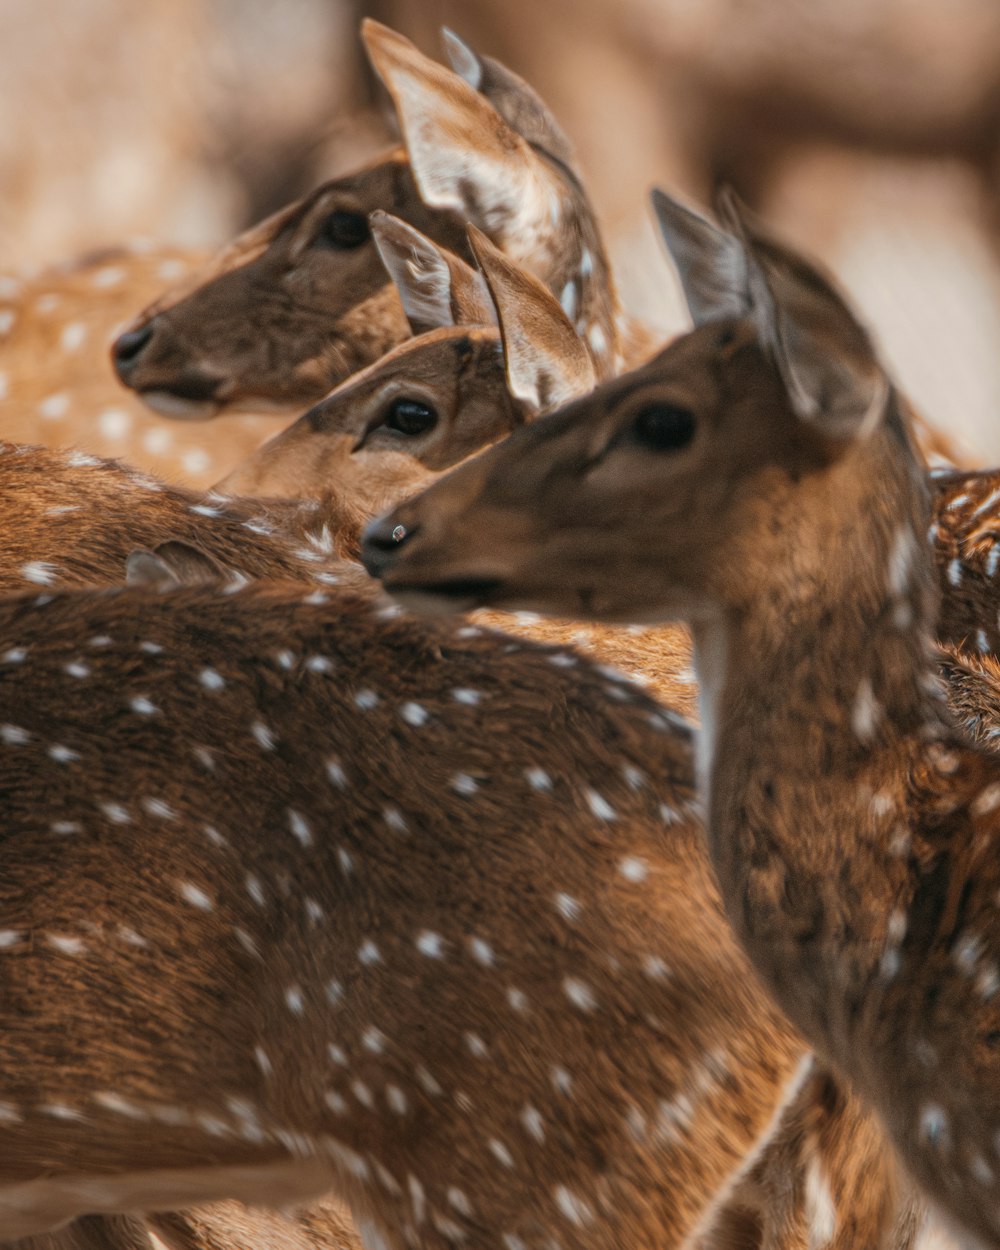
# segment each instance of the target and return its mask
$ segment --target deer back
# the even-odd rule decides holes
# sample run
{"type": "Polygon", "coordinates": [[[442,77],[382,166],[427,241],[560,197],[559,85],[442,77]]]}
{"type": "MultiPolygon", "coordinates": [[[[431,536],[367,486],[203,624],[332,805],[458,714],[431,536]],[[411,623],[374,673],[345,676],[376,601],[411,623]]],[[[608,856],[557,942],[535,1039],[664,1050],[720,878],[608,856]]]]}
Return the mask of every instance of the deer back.
{"type": "Polygon", "coordinates": [[[43,1232],[49,1221],[90,1211],[168,1207],[230,1196],[278,1204],[337,1187],[368,1238],[431,1244],[440,1229],[492,1228],[493,1235],[597,1245],[615,1233],[666,1244],[678,1239],[770,1118],[801,1051],[748,978],[724,927],[693,815],[688,734],[641,695],[566,653],[387,615],[369,595],[320,601],[275,588],[220,595],[69,592],[1,605],[5,829],[3,931],[4,1002],[22,1027],[5,1029],[1,1208],[13,1236],[43,1232]]]}

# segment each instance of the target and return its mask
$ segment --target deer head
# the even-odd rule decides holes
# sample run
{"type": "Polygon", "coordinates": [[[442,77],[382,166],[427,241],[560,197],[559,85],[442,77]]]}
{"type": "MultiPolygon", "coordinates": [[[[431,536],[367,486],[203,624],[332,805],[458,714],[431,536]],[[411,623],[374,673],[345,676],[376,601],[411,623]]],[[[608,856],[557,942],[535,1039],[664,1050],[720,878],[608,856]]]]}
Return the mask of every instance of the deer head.
{"type": "Polygon", "coordinates": [[[404,219],[449,249],[468,256],[463,223],[471,221],[554,290],[584,338],[601,376],[614,370],[617,300],[591,206],[573,170],[565,164],[566,146],[557,125],[528,86],[494,62],[484,62],[452,37],[448,46],[482,90],[418,52],[407,40],[370,20],[364,24],[365,45],[397,108],[408,151],[395,150],[355,173],[333,181],[248,232],[222,253],[206,279],[183,299],[149,309],[114,344],[113,355],[120,379],[167,415],[205,418],[232,407],[289,409],[312,401],[407,337],[409,329],[393,287],[389,285],[367,220],[379,208],[404,219]],[[557,150],[553,154],[532,145],[545,139],[557,150]],[[492,105],[488,93],[494,92],[504,116],[492,105]],[[524,124],[528,139],[514,128],[524,124]]]}
{"type": "Polygon", "coordinates": [[[502,438],[552,404],[589,389],[593,382],[593,362],[558,302],[541,283],[505,257],[478,231],[472,244],[483,271],[475,271],[406,224],[384,214],[374,214],[371,228],[412,323],[426,330],[350,380],[254,454],[246,464],[218,484],[227,493],[314,498],[335,493],[369,516],[429,484],[451,467],[502,438]]]}
{"type": "Polygon", "coordinates": [[[839,296],[819,273],[770,242],[722,229],[661,194],[654,204],[681,275],[696,328],[647,364],[557,412],[449,477],[371,529],[367,559],[394,592],[453,607],[485,602],[609,620],[657,620],[738,609],[755,570],[764,573],[793,535],[796,573],[807,580],[819,572],[809,562],[830,545],[821,498],[803,508],[801,492],[846,491],[855,497],[873,489],[869,474],[857,475],[854,451],[872,437],[906,438],[898,421],[880,425],[891,392],[869,341],[839,296]]]}

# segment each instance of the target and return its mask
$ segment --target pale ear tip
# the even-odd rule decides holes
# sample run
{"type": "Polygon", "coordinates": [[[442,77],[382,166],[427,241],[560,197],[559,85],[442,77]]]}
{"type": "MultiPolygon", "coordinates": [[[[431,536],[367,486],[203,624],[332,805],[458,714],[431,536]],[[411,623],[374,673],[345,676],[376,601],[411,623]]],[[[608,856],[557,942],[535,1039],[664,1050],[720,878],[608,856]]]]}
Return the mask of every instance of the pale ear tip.
{"type": "Polygon", "coordinates": [[[366,16],[362,20],[360,26],[360,34],[363,43],[369,54],[384,53],[395,47],[408,44],[408,40],[397,31],[371,17],[366,16]]]}
{"type": "Polygon", "coordinates": [[[452,69],[477,90],[482,80],[482,65],[476,53],[449,26],[443,26],[441,30],[445,51],[452,69]]]}
{"type": "Polygon", "coordinates": [[[381,36],[385,35],[389,29],[375,19],[369,16],[364,16],[360,24],[360,30],[361,38],[366,44],[373,40],[377,40],[381,36]]]}

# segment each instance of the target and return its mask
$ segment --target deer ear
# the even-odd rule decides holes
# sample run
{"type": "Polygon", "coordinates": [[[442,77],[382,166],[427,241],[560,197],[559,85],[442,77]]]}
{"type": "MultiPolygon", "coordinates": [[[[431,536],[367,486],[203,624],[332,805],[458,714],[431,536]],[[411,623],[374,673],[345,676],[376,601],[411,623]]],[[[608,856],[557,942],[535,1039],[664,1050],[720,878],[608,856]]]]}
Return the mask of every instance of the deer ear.
{"type": "Polygon", "coordinates": [[[424,201],[432,207],[450,210],[479,227],[506,251],[526,257],[542,247],[552,232],[552,213],[558,209],[558,177],[531,147],[465,79],[421,54],[408,40],[369,18],[362,23],[362,34],[371,62],[393,98],[416,185],[424,201]]]}
{"type": "Polygon", "coordinates": [[[129,586],[143,586],[162,590],[175,587],[214,584],[227,580],[227,571],[220,563],[196,546],[181,540],[169,540],[158,545],[155,549],[137,548],[130,553],[126,561],[126,581],[129,586]]]}
{"type": "Polygon", "coordinates": [[[444,27],[442,32],[445,51],[452,68],[475,90],[485,97],[504,120],[528,142],[552,155],[577,173],[574,147],[546,103],[528,83],[500,62],[478,54],[448,28],[444,27]]]}
{"type": "Polygon", "coordinates": [[[460,258],[444,250],[409,224],[381,210],[376,210],[369,217],[373,237],[383,263],[399,292],[407,318],[415,335],[437,328],[456,325],[491,325],[496,323],[495,311],[484,277],[460,258]]]}
{"type": "Polygon", "coordinates": [[[677,271],[693,322],[696,327],[713,320],[748,316],[752,305],[746,254],[739,239],[657,188],[650,196],[663,238],[677,271]]]}
{"type": "Polygon", "coordinates": [[[522,270],[494,246],[484,234],[469,226],[470,244],[487,282],[498,316],[503,344],[508,387],[512,394],[531,408],[535,413],[558,406],[593,389],[596,381],[592,358],[558,301],[538,279],[522,270]]]}
{"type": "Polygon", "coordinates": [[[780,373],[791,409],[797,417],[837,443],[866,437],[880,422],[891,387],[870,338],[830,280],[806,259],[766,238],[730,192],[721,201],[721,211],[739,234],[746,258],[752,303],[751,315],[761,342],[780,373]]]}

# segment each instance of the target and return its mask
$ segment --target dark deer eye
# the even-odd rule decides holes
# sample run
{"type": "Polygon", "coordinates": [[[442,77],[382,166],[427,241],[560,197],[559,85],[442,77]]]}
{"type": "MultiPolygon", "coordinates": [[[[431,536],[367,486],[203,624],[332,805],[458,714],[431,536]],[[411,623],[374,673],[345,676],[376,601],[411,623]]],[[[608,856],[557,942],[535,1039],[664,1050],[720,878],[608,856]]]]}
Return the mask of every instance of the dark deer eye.
{"type": "Polygon", "coordinates": [[[342,210],[334,210],[321,223],[316,239],[317,245],[339,250],[353,250],[364,244],[370,237],[369,227],[367,219],[363,214],[342,210]]]}
{"type": "Polygon", "coordinates": [[[638,443],[657,451],[669,451],[681,449],[692,441],[695,429],[695,417],[689,410],[664,403],[652,403],[641,409],[633,421],[633,434],[638,443]]]}
{"type": "Polygon", "coordinates": [[[406,436],[417,436],[434,428],[438,420],[438,416],[434,409],[423,403],[410,399],[400,398],[395,400],[387,411],[383,424],[389,429],[406,436]]]}

